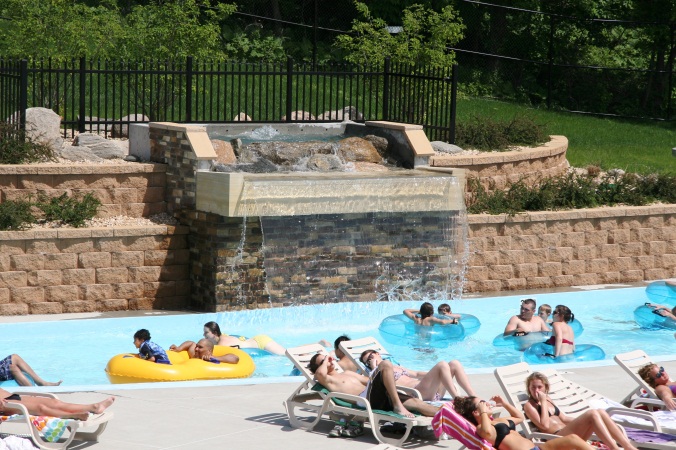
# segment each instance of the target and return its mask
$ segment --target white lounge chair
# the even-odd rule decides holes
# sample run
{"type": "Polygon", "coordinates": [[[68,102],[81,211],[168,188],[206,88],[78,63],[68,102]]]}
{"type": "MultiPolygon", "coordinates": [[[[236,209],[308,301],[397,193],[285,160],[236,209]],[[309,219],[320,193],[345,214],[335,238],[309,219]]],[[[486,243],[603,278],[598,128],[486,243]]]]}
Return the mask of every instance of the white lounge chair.
{"type": "MultiPolygon", "coordinates": [[[[548,377],[550,384],[550,395],[554,403],[566,414],[572,416],[578,416],[592,408],[589,402],[594,401],[602,402],[604,397],[593,391],[566,379],[556,370],[550,369],[541,371],[548,377]]],[[[515,407],[522,410],[524,404],[529,400],[525,385],[525,380],[532,372],[527,363],[520,363],[495,369],[494,373],[507,401],[515,407]]],[[[629,429],[640,429],[662,434],[666,438],[676,432],[674,429],[663,429],[653,414],[647,411],[636,410],[620,406],[616,407],[604,408],[617,424],[629,429]]],[[[558,435],[540,432],[526,419],[520,424],[521,430],[526,437],[532,439],[551,439],[558,435]]],[[[643,441],[636,441],[629,436],[629,440],[638,447],[664,450],[669,449],[676,449],[676,443],[659,443],[643,441]]]]}
{"type": "MultiPolygon", "coordinates": [[[[30,415],[23,404],[11,401],[7,401],[7,405],[13,408],[21,410],[22,414],[12,416],[1,423],[12,423],[25,425],[28,429],[28,436],[38,448],[45,450],[65,450],[74,441],[98,442],[98,438],[107,426],[108,422],[113,416],[113,412],[105,412],[101,414],[93,415],[86,421],[71,419],[63,419],[63,424],[68,430],[57,440],[52,442],[44,437],[43,433],[33,424],[32,419],[36,415],[30,415]]],[[[28,392],[14,392],[20,395],[38,396],[52,398],[58,398],[56,395],[48,393],[28,392]]],[[[7,433],[10,434],[19,434],[17,433],[7,433]]]]}
{"type": "Polygon", "coordinates": [[[638,373],[639,369],[647,364],[653,363],[647,354],[642,350],[635,350],[627,353],[616,354],[614,359],[619,366],[637,383],[637,387],[622,399],[621,403],[632,408],[642,405],[646,405],[660,409],[664,409],[665,405],[663,401],[659,399],[654,390],[648,383],[644,381],[638,373]],[[646,393],[648,397],[641,397],[642,391],[646,393]]]}
{"type": "MultiPolygon", "coordinates": [[[[399,446],[407,439],[414,426],[431,426],[432,418],[419,416],[408,418],[391,412],[372,409],[367,399],[358,396],[328,391],[316,381],[307,366],[312,356],[318,353],[326,353],[324,347],[318,344],[311,344],[294,348],[287,348],[286,355],[293,363],[296,368],[305,376],[305,380],[293,392],[284,403],[291,426],[303,429],[311,430],[317,425],[324,415],[328,415],[333,420],[339,416],[362,419],[369,422],[374,435],[380,443],[399,446]],[[385,437],[380,430],[381,422],[401,423],[405,426],[404,434],[396,438],[385,437]],[[310,417],[301,417],[296,410],[301,410],[312,413],[310,417]],[[363,407],[355,406],[362,403],[363,407]]],[[[406,394],[411,395],[410,391],[406,394]]]]}

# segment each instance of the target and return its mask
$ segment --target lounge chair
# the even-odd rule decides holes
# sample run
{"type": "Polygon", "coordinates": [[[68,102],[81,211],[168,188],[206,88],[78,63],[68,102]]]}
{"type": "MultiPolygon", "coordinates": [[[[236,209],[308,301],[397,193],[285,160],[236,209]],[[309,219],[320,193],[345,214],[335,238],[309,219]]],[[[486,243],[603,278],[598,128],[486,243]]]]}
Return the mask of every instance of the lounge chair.
{"type": "MultiPolygon", "coordinates": [[[[338,416],[361,419],[369,422],[374,436],[380,443],[399,446],[407,439],[414,426],[430,426],[433,418],[419,416],[408,418],[392,412],[372,409],[368,401],[358,396],[328,391],[316,381],[307,366],[312,356],[318,353],[326,354],[326,350],[320,344],[311,344],[294,348],[287,348],[286,355],[303,375],[305,379],[284,403],[291,426],[297,428],[311,430],[317,425],[324,415],[328,415],[334,421],[338,416]],[[381,422],[390,422],[405,425],[405,431],[400,437],[392,438],[384,436],[380,430],[381,422]],[[313,416],[303,418],[297,414],[297,409],[310,412],[313,416]],[[356,406],[359,402],[363,407],[356,406]]],[[[407,395],[413,394],[408,390],[407,395]]]]}
{"type": "Polygon", "coordinates": [[[665,404],[655,393],[654,388],[644,381],[638,373],[639,369],[645,365],[653,363],[647,354],[642,350],[634,350],[634,351],[618,354],[613,358],[619,366],[628,374],[632,377],[638,386],[628,394],[621,402],[623,405],[635,408],[640,405],[645,405],[659,409],[665,409],[665,404]],[[641,396],[642,392],[646,393],[647,397],[641,396]]]}
{"type": "Polygon", "coordinates": [[[346,357],[352,361],[362,374],[368,374],[364,366],[359,359],[363,351],[368,350],[374,350],[378,352],[384,360],[390,360],[395,364],[397,364],[391,355],[378,340],[372,337],[363,338],[345,341],[340,342],[339,347],[346,357]]]}
{"type": "MultiPolygon", "coordinates": [[[[665,443],[657,442],[650,442],[651,439],[668,441],[672,440],[675,429],[664,429],[653,414],[647,411],[635,410],[621,406],[604,408],[614,421],[625,428],[628,432],[628,438],[636,447],[659,449],[676,449],[676,442],[665,443]],[[632,435],[641,435],[640,440],[636,440],[632,435]]],[[[575,417],[592,408],[590,402],[603,403],[604,397],[593,391],[566,379],[558,372],[552,369],[541,371],[548,377],[550,384],[550,395],[553,401],[565,414],[575,417]]],[[[525,380],[532,372],[527,363],[520,363],[495,369],[494,373],[501,388],[505,395],[505,400],[521,411],[528,400],[528,394],[525,387],[525,380]]],[[[541,432],[531,425],[530,421],[524,420],[520,425],[522,433],[528,438],[545,440],[557,437],[557,435],[541,432]]]]}
{"type": "Polygon", "coordinates": [[[477,434],[475,425],[470,422],[454,410],[452,403],[448,402],[443,404],[438,413],[434,416],[432,425],[436,436],[440,437],[443,433],[457,440],[470,450],[494,450],[491,443],[482,438],[477,434]]]}
{"type": "MultiPolygon", "coordinates": [[[[98,442],[98,438],[107,426],[108,422],[113,416],[113,412],[106,412],[91,416],[88,420],[64,419],[30,415],[23,404],[14,402],[8,400],[7,405],[21,410],[23,414],[17,414],[3,419],[2,423],[13,423],[25,425],[28,429],[28,436],[38,448],[45,450],[65,450],[74,441],[98,442]],[[84,431],[93,428],[91,431],[84,431]]],[[[20,395],[25,395],[58,398],[56,395],[48,393],[26,392],[15,392],[20,395]]]]}

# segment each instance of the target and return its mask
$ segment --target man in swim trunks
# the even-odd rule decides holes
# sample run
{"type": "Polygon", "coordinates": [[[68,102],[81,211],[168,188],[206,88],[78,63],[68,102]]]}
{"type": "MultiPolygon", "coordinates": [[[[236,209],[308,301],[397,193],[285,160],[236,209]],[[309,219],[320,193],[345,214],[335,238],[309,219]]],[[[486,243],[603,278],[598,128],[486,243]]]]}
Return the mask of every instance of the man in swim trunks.
{"type": "Polygon", "coordinates": [[[213,353],[214,346],[212,342],[205,338],[197,342],[194,347],[194,356],[191,357],[218,364],[222,363],[237,364],[239,361],[239,357],[233,354],[229,354],[220,356],[214,356],[213,353]]]}
{"type": "Polygon", "coordinates": [[[521,300],[520,314],[511,317],[505,328],[504,333],[505,336],[511,335],[518,336],[522,336],[531,332],[543,332],[550,331],[550,329],[544,321],[539,316],[535,315],[536,308],[536,304],[535,300],[530,298],[521,300]]]}
{"type": "Polygon", "coordinates": [[[360,396],[368,399],[371,404],[372,408],[391,411],[406,417],[414,417],[410,410],[429,417],[434,416],[439,408],[423,401],[398,392],[395,384],[393,368],[391,362],[385,361],[379,365],[378,369],[373,372],[370,378],[354,372],[338,372],[336,368],[337,364],[334,357],[319,353],[312,357],[308,366],[311,372],[315,374],[317,381],[330,391],[360,396]]]}
{"type": "Polygon", "coordinates": [[[32,386],[33,384],[26,375],[33,379],[36,385],[41,386],[59,386],[63,381],[53,382],[49,382],[44,380],[36,374],[36,372],[17,354],[12,354],[0,361],[0,381],[15,380],[19,386],[32,386]]]}

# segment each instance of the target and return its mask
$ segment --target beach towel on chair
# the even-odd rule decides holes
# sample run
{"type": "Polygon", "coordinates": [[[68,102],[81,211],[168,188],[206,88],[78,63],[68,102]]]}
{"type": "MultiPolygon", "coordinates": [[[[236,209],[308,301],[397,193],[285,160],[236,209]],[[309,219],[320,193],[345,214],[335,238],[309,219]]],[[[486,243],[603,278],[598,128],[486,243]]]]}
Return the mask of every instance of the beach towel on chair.
{"type": "MultiPolygon", "coordinates": [[[[68,419],[64,419],[55,417],[43,416],[29,416],[31,422],[42,435],[47,442],[55,442],[59,440],[67,429],[67,425],[68,419]]],[[[0,416],[0,422],[15,419],[23,416],[16,414],[18,415],[4,416],[0,416]]]]}
{"type": "Polygon", "coordinates": [[[438,437],[445,433],[453,438],[457,440],[470,449],[489,450],[493,450],[492,445],[487,441],[479,437],[476,432],[476,427],[455,411],[451,402],[444,403],[433,419],[432,424],[435,434],[438,437]]]}

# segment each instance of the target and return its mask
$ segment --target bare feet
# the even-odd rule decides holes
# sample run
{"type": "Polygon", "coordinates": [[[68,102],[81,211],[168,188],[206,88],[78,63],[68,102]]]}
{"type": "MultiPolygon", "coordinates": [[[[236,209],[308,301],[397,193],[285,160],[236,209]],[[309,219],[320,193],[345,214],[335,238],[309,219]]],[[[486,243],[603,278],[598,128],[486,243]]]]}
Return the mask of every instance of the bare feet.
{"type": "Polygon", "coordinates": [[[394,412],[403,416],[411,418],[415,417],[416,416],[409,411],[402,405],[401,406],[397,406],[393,407],[393,412],[394,412]]]}
{"type": "Polygon", "coordinates": [[[99,414],[101,413],[110,406],[112,405],[115,400],[116,399],[112,396],[105,399],[105,400],[98,403],[93,404],[93,407],[91,412],[95,414],[99,414]]]}
{"type": "Polygon", "coordinates": [[[44,386],[59,386],[62,382],[62,380],[57,381],[59,382],[45,382],[41,385],[44,386]]]}
{"type": "Polygon", "coordinates": [[[318,343],[323,346],[326,347],[332,347],[332,344],[326,340],[324,339],[323,339],[318,342],[318,343]]]}
{"type": "Polygon", "coordinates": [[[89,416],[89,413],[82,413],[78,414],[72,414],[71,417],[78,420],[84,421],[88,420],[89,416]]]}

